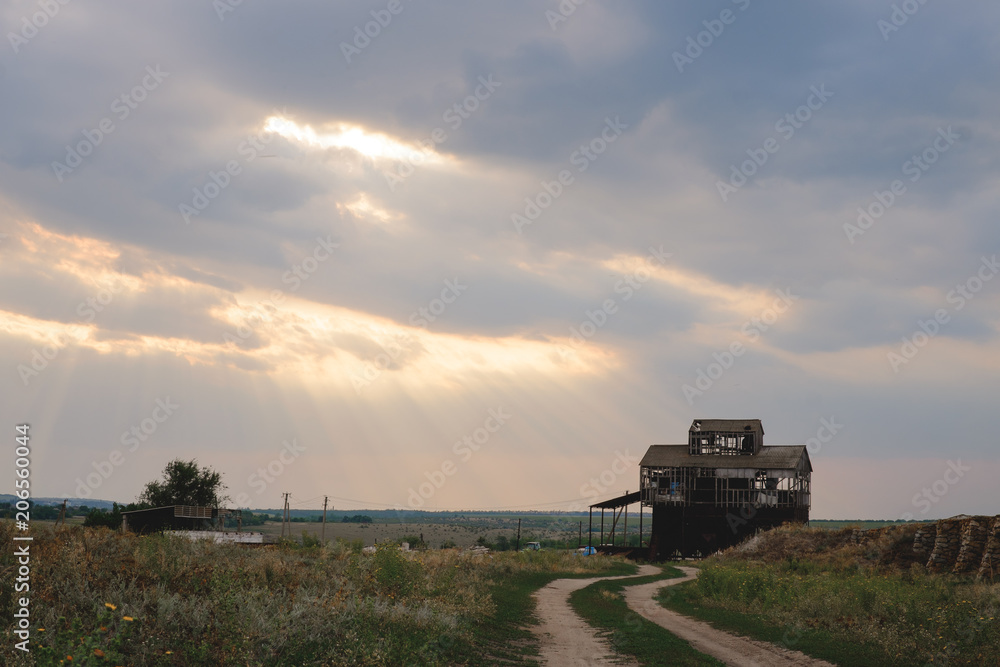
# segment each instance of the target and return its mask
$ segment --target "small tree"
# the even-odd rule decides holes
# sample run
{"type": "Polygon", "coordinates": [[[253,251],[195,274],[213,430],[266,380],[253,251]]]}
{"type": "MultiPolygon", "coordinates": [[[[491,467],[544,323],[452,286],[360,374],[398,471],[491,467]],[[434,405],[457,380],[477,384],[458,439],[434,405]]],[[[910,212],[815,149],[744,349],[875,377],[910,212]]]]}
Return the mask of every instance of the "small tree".
{"type": "Polygon", "coordinates": [[[162,481],[149,482],[139,497],[139,501],[153,507],[173,505],[218,506],[229,500],[228,496],[221,495],[227,487],[222,483],[221,474],[206,466],[201,468],[195,460],[187,461],[176,459],[167,464],[164,470],[162,481]]]}

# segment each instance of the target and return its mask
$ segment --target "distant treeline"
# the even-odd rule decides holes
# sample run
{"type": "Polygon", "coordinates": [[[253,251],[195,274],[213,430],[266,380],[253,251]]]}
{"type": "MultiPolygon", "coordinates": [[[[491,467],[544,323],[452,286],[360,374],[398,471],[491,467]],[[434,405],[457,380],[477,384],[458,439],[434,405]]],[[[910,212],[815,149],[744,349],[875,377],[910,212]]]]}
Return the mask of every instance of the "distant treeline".
{"type": "MultiPolygon", "coordinates": [[[[450,524],[456,522],[475,522],[513,520],[522,519],[525,526],[536,525],[540,527],[548,524],[555,519],[573,519],[574,524],[582,518],[586,524],[587,512],[556,512],[526,511],[522,512],[502,511],[431,511],[404,509],[392,510],[377,510],[365,509],[361,515],[350,512],[330,510],[326,513],[328,522],[352,523],[354,515],[368,517],[374,523],[450,524]]],[[[300,510],[290,511],[291,521],[322,521],[322,510],[300,510]]],[[[253,511],[267,513],[274,520],[281,521],[282,509],[260,509],[253,511]]]]}
{"type": "MultiPolygon", "coordinates": [[[[61,510],[61,506],[44,505],[31,502],[31,506],[29,510],[31,520],[54,520],[58,518],[61,510]]],[[[86,516],[96,509],[86,505],[74,506],[67,505],[65,517],[86,516]]],[[[13,502],[0,502],[0,518],[14,518],[15,508],[13,502]]]]}

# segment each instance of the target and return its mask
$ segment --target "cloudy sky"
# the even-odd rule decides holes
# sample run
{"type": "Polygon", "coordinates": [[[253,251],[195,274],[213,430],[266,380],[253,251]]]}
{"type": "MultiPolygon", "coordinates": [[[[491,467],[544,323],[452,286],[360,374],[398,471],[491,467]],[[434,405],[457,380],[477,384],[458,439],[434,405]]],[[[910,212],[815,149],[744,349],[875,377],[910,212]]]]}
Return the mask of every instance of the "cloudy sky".
{"type": "Polygon", "coordinates": [[[0,53],[0,351],[3,418],[13,445],[15,423],[31,424],[34,494],[132,500],[172,457],[195,458],[224,472],[230,495],[251,507],[278,507],[287,491],[296,507],[378,507],[567,509],[638,487],[637,460],[651,443],[683,443],[692,418],[761,418],[767,444],[810,444],[816,518],[926,518],[997,511],[1000,280],[998,84],[1000,7],[984,0],[961,4],[874,1],[543,2],[363,2],[65,3],[12,0],[0,8],[5,43],[0,53]]]}

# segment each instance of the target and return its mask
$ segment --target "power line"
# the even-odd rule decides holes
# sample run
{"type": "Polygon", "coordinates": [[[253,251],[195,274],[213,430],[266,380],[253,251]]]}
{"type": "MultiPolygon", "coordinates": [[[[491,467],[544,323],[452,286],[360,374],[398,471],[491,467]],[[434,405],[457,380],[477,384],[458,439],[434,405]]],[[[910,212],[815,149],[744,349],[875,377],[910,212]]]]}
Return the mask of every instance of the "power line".
{"type": "MultiPolygon", "coordinates": [[[[306,500],[300,500],[296,502],[292,503],[292,504],[300,506],[306,504],[324,497],[325,496],[317,496],[306,500]]],[[[294,498],[290,493],[289,495],[294,498]]]]}

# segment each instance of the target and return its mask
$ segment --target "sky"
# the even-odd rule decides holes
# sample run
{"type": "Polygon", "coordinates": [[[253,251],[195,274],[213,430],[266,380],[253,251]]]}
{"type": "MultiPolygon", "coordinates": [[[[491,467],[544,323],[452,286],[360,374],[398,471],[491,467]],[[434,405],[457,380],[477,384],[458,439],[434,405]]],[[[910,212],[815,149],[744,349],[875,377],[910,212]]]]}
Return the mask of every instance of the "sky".
{"type": "Polygon", "coordinates": [[[231,498],[242,507],[279,507],[286,492],[294,508],[370,508],[570,510],[638,488],[638,460],[651,444],[684,443],[693,418],[761,418],[767,444],[807,444],[814,470],[812,518],[924,519],[999,512],[996,402],[1000,389],[1000,264],[997,4],[980,0],[954,7],[942,2],[716,0],[709,2],[459,1],[130,3],[11,0],[0,6],[0,336],[0,405],[13,469],[16,424],[30,424],[32,494],[132,501],[172,458],[193,459],[222,472],[231,498]]]}

